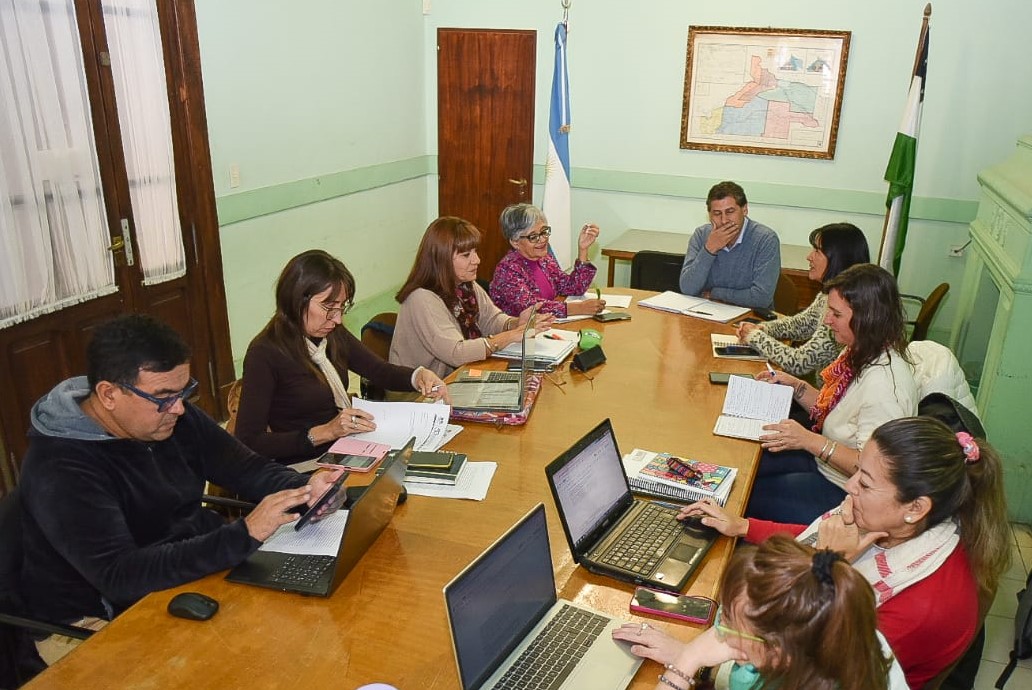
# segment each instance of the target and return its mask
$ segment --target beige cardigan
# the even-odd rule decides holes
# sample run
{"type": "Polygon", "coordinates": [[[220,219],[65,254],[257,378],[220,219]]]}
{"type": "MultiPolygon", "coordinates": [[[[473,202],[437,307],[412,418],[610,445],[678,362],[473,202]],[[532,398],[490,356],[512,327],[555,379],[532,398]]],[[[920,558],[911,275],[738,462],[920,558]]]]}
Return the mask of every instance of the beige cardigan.
{"type": "MultiPolygon", "coordinates": [[[[400,307],[389,356],[390,363],[413,367],[424,366],[443,378],[463,364],[485,359],[489,354],[485,338],[465,339],[456,318],[437,294],[421,288],[412,292],[400,307]]],[[[473,286],[479,307],[478,325],[484,337],[490,336],[503,331],[513,318],[508,316],[498,309],[484,290],[474,282],[473,286]]]]}

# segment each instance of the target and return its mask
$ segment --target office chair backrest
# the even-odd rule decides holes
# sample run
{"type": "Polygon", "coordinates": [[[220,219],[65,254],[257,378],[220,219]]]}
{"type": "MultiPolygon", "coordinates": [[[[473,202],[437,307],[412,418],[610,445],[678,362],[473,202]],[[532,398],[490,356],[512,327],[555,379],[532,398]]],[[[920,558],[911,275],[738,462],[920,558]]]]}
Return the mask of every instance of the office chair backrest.
{"type": "Polygon", "coordinates": [[[911,336],[911,341],[919,341],[927,339],[927,334],[931,323],[950,287],[949,283],[940,283],[926,298],[922,298],[910,295],[901,295],[905,299],[914,299],[921,303],[921,307],[915,319],[907,323],[913,325],[913,332],[911,336]]]}
{"type": "MultiPolygon", "coordinates": [[[[398,314],[394,312],[383,312],[373,317],[361,328],[361,341],[372,351],[384,360],[388,359],[398,314]]],[[[386,394],[385,390],[363,378],[360,384],[363,397],[373,400],[383,400],[386,394]]]]}
{"type": "Polygon", "coordinates": [[[684,261],[685,255],[647,250],[637,252],[631,263],[630,287],[636,289],[679,292],[680,271],[684,261]]]}
{"type": "Polygon", "coordinates": [[[773,299],[773,307],[775,311],[785,315],[793,315],[799,312],[798,303],[798,298],[796,286],[786,274],[782,272],[779,276],[773,299]]]}

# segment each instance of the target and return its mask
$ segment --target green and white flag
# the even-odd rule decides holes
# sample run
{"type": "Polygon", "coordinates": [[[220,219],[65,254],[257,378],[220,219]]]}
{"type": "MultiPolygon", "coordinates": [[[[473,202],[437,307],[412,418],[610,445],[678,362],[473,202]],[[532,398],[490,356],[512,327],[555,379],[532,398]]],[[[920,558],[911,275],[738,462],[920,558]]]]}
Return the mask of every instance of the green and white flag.
{"type": "Polygon", "coordinates": [[[906,239],[914,177],[918,136],[920,127],[926,77],[929,40],[929,27],[923,27],[913,76],[904,113],[893,147],[884,178],[890,184],[886,203],[888,211],[879,257],[879,264],[894,274],[898,274],[906,239]]]}

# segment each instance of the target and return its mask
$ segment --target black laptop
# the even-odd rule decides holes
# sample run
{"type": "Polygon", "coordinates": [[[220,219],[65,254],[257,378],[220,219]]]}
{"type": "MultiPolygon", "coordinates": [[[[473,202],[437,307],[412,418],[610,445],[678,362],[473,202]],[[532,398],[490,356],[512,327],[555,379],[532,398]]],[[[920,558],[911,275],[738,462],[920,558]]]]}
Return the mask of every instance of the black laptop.
{"type": "MultiPolygon", "coordinates": [[[[350,508],[335,555],[299,554],[268,550],[256,551],[227,575],[226,580],[285,591],[318,596],[330,595],[389,524],[401,493],[405,474],[415,441],[414,436],[396,456],[385,459],[382,470],[350,508]]],[[[296,534],[298,539],[312,539],[319,531],[332,529],[334,521],[344,516],[331,515],[319,522],[312,523],[296,534]]],[[[293,526],[289,524],[280,529],[290,535],[294,535],[293,526]]]]}
{"type": "Polygon", "coordinates": [[[708,527],[691,533],[676,517],[678,510],[669,505],[637,498],[632,495],[610,420],[606,419],[544,469],[567,539],[576,562],[591,571],[648,586],[673,591],[682,591],[719,533],[708,527]]]}

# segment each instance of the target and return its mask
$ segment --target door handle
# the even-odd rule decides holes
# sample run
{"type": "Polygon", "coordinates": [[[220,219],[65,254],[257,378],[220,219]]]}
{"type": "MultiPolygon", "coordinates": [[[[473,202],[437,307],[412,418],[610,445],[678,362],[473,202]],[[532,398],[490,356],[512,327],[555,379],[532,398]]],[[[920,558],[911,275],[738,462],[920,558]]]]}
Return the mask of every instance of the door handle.
{"type": "Polygon", "coordinates": [[[509,178],[508,181],[510,183],[516,185],[520,187],[524,187],[527,185],[527,181],[524,179],[517,179],[509,178]]]}
{"type": "Polygon", "coordinates": [[[107,249],[113,253],[123,251],[128,266],[134,266],[134,257],[131,243],[129,240],[129,224],[127,219],[124,218],[120,220],[120,225],[122,230],[122,234],[112,238],[112,242],[107,249]]]}

